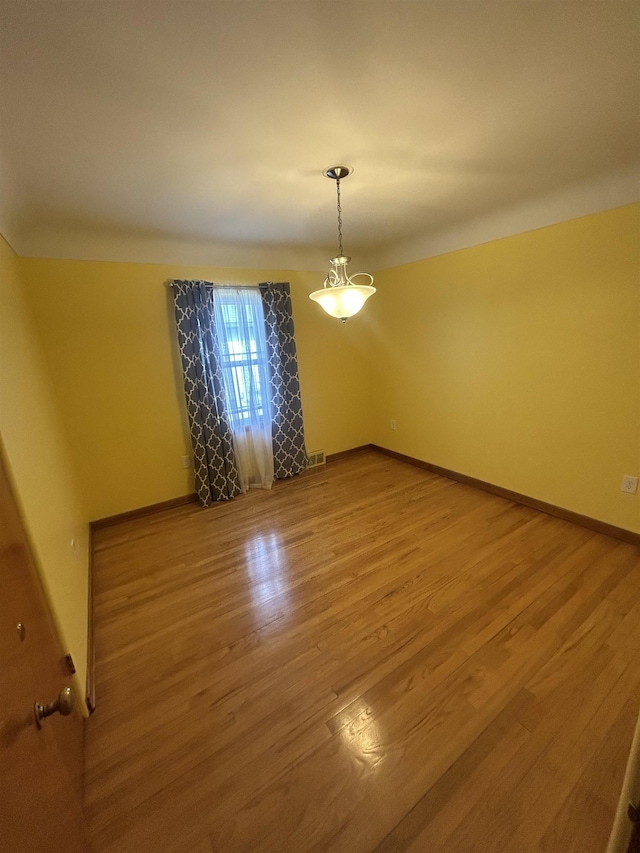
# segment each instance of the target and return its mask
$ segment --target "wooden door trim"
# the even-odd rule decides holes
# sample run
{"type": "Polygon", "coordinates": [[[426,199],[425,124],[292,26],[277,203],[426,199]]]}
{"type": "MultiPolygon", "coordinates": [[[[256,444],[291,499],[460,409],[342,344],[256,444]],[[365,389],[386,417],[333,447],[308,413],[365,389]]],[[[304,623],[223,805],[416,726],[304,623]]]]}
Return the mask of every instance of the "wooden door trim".
{"type": "Polygon", "coordinates": [[[89,849],[86,824],[82,808],[83,750],[85,709],[80,684],[49,595],[10,462],[0,436],[0,483],[3,622],[2,626],[3,696],[0,705],[0,749],[3,768],[1,784],[3,807],[0,811],[0,836],[11,849],[45,849],[45,839],[62,838],[66,849],[85,852],[89,849]],[[51,704],[61,692],[73,685],[77,705],[64,722],[53,712],[53,719],[39,725],[34,717],[35,701],[43,705],[51,704]]]}
{"type": "Polygon", "coordinates": [[[88,600],[87,649],[85,701],[90,716],[95,709],[95,654],[94,631],[94,597],[93,574],[93,529],[90,523],[88,537],[88,600]]]}

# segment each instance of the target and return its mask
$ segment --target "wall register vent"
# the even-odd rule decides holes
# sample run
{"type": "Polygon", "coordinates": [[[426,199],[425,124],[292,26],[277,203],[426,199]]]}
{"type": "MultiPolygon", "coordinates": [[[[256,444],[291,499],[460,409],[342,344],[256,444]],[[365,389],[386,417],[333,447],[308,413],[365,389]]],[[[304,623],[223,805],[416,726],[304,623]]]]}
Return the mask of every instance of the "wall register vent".
{"type": "Polygon", "coordinates": [[[323,450],[318,450],[308,454],[308,468],[318,467],[325,464],[326,462],[325,454],[323,450]]]}

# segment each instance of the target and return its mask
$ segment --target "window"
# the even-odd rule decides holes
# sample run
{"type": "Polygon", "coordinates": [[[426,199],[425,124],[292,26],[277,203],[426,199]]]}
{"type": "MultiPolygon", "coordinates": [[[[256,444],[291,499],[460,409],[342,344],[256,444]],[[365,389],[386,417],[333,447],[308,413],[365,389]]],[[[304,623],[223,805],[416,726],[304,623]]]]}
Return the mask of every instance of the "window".
{"type": "Polygon", "coordinates": [[[262,300],[259,291],[249,288],[217,288],[214,293],[214,317],[220,352],[220,365],[223,381],[227,411],[234,432],[253,425],[263,424],[271,418],[269,373],[262,300]]]}
{"type": "Polygon", "coordinates": [[[185,397],[194,451],[195,487],[204,506],[218,500],[226,500],[250,488],[270,489],[274,478],[283,479],[301,472],[307,467],[290,290],[289,283],[265,282],[255,287],[226,287],[202,281],[173,281],[177,332],[183,368],[185,397]]]}

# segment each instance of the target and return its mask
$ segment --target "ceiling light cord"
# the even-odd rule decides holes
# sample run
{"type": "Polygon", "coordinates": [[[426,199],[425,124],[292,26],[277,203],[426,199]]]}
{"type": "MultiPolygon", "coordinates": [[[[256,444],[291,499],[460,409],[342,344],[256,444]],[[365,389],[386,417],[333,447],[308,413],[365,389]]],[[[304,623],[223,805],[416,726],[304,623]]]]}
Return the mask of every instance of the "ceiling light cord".
{"type": "Polygon", "coordinates": [[[344,255],[343,245],[342,228],[342,210],[341,203],[340,182],[340,178],[336,179],[337,195],[337,202],[338,224],[338,233],[339,253],[340,257],[344,255]]]}

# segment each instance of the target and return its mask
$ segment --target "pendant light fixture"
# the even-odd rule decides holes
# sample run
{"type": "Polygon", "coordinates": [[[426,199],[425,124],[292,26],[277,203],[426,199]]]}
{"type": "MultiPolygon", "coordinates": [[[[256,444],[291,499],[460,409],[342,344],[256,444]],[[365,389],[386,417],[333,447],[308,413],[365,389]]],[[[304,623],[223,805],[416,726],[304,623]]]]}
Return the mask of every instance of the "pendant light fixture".
{"type": "Polygon", "coordinates": [[[341,181],[354,171],[346,165],[330,167],[322,172],[325,176],[336,181],[338,225],[338,241],[339,251],[338,255],[330,260],[331,267],[329,273],[325,279],[323,288],[310,294],[310,299],[317,302],[328,314],[343,321],[357,313],[362,307],[368,298],[376,292],[376,288],[372,286],[374,278],[369,273],[361,272],[355,273],[349,276],[347,266],[352,259],[344,254],[342,242],[342,214],[340,188],[341,181]],[[368,284],[354,284],[354,279],[360,276],[366,277],[368,284]]]}

